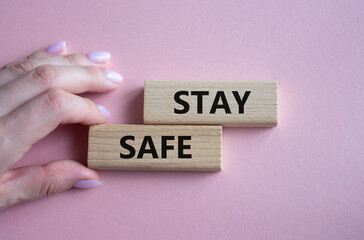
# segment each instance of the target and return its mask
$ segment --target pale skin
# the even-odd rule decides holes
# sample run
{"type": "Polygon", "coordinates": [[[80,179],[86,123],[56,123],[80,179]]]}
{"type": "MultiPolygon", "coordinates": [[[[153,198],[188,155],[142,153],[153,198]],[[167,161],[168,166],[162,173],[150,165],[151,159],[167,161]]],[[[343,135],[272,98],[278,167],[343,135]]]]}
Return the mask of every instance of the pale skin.
{"type": "Polygon", "coordinates": [[[91,60],[84,54],[68,54],[65,46],[58,51],[49,53],[44,49],[36,51],[27,57],[13,62],[0,68],[0,210],[21,202],[38,199],[48,195],[58,193],[71,188],[80,180],[86,180],[99,181],[99,174],[74,160],[55,160],[41,166],[29,166],[10,169],[31,147],[35,143],[45,137],[60,124],[77,123],[88,125],[101,124],[107,122],[107,115],[91,100],[75,95],[84,92],[107,92],[116,89],[119,83],[109,79],[102,70],[107,69],[108,59],[97,62],[91,60]]]}

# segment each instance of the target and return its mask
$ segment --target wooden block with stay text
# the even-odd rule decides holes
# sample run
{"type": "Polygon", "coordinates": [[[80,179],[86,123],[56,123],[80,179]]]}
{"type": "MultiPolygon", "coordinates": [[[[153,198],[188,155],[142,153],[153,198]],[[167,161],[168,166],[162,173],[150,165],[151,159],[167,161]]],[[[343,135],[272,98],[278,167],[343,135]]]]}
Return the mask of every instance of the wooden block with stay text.
{"type": "Polygon", "coordinates": [[[96,125],[89,128],[88,166],[91,168],[105,170],[160,170],[183,171],[217,171],[221,170],[221,146],[222,130],[221,126],[191,126],[169,125],[96,125]]]}
{"type": "Polygon", "coordinates": [[[230,127],[273,127],[277,125],[277,82],[263,82],[259,81],[255,82],[191,82],[169,81],[146,81],[144,91],[144,124],[215,124],[230,127]]]}

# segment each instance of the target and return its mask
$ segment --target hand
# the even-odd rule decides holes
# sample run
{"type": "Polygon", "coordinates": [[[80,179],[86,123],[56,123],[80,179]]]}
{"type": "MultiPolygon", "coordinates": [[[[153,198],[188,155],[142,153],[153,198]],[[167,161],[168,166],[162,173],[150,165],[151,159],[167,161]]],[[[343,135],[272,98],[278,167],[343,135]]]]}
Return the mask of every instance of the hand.
{"type": "Polygon", "coordinates": [[[110,70],[104,70],[111,55],[107,52],[93,52],[86,55],[82,54],[76,54],[66,55],[66,42],[58,42],[45,49],[37,51],[25,58],[14,62],[0,68],[0,209],[25,201],[38,199],[47,195],[64,191],[73,186],[83,188],[96,186],[100,184],[97,172],[88,168],[77,162],[69,160],[52,161],[42,166],[31,166],[8,169],[29,150],[31,146],[54,130],[59,124],[74,123],[79,123],[88,125],[105,123],[109,115],[105,108],[75,94],[86,92],[106,92],[115,89],[122,80],[120,75],[110,70]]]}

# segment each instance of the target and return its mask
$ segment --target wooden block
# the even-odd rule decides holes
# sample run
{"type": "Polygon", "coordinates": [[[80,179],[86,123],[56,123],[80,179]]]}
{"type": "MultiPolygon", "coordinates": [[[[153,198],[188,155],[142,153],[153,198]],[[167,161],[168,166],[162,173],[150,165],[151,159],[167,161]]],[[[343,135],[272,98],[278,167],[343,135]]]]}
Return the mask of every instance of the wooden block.
{"type": "Polygon", "coordinates": [[[190,126],[168,125],[96,125],[90,127],[89,133],[88,166],[91,168],[105,170],[160,170],[183,171],[221,171],[221,146],[222,130],[221,126],[190,126]]]}
{"type": "Polygon", "coordinates": [[[146,81],[144,92],[144,124],[215,124],[230,127],[273,127],[277,125],[277,82],[190,82],[168,81],[146,81]]]}

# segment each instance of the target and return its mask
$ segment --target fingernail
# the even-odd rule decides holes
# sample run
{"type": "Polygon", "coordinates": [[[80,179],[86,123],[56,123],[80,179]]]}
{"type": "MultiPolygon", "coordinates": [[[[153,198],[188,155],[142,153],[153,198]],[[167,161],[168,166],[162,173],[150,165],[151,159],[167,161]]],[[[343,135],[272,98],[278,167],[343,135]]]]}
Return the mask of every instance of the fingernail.
{"type": "Polygon", "coordinates": [[[96,180],[80,180],[76,182],[73,185],[73,187],[78,188],[90,188],[95,187],[101,184],[101,182],[96,180]]]}
{"type": "Polygon", "coordinates": [[[97,104],[97,106],[102,114],[108,118],[110,117],[110,115],[106,108],[99,104],[97,104]]]}
{"type": "Polygon", "coordinates": [[[66,47],[66,41],[60,41],[58,42],[57,42],[51,45],[45,49],[46,52],[52,54],[60,52],[66,47]]]}
{"type": "Polygon", "coordinates": [[[113,82],[115,83],[119,83],[123,80],[122,76],[118,73],[114,71],[110,70],[105,70],[103,71],[107,78],[113,82]]]}
{"type": "Polygon", "coordinates": [[[112,55],[108,52],[104,51],[97,51],[89,53],[86,55],[91,62],[96,63],[103,63],[108,62],[111,56],[112,55]]]}

